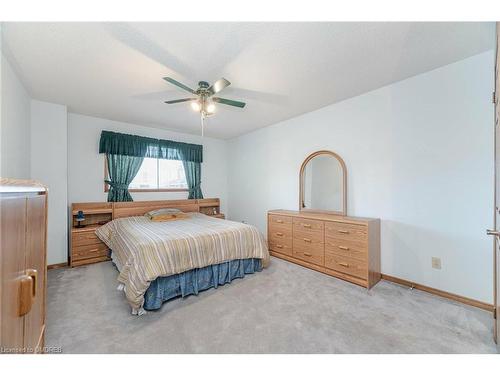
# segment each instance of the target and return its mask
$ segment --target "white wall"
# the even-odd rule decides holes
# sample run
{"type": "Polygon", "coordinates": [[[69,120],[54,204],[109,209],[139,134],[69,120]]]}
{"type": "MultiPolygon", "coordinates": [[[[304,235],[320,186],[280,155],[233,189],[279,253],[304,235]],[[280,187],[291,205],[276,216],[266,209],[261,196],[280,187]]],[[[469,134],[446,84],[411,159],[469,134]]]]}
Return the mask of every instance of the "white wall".
{"type": "MultiPolygon", "coordinates": [[[[227,145],[225,141],[153,128],[70,113],[68,117],[68,200],[69,204],[77,202],[106,201],[108,195],[104,191],[104,156],[98,153],[98,148],[101,131],[106,130],[144,136],[153,137],[203,145],[202,182],[201,187],[205,198],[217,197],[221,199],[221,211],[226,213],[227,207],[227,145]]],[[[145,200],[182,199],[187,198],[187,192],[169,193],[140,193],[130,193],[135,201],[145,200]]]]}
{"type": "Polygon", "coordinates": [[[30,178],[30,98],[25,88],[15,73],[11,65],[2,52],[1,57],[1,131],[0,135],[1,141],[0,145],[1,177],[26,179],[30,178]]]}
{"type": "Polygon", "coordinates": [[[47,264],[53,264],[67,262],[68,227],[67,192],[67,112],[66,106],[32,100],[31,105],[31,178],[38,180],[45,184],[49,191],[48,214],[48,255],[47,264]]]}
{"type": "Polygon", "coordinates": [[[382,272],[391,275],[486,302],[492,302],[492,240],[484,234],[492,222],[493,180],[493,114],[491,100],[493,85],[493,52],[487,52],[365,94],[239,137],[229,142],[229,218],[235,220],[244,220],[259,227],[266,234],[266,212],[270,209],[298,209],[298,176],[300,165],[307,155],[317,150],[327,149],[338,153],[346,162],[348,174],[348,215],[377,217],[382,219],[382,272]],[[442,270],[431,269],[431,256],[442,258],[442,270]]]}

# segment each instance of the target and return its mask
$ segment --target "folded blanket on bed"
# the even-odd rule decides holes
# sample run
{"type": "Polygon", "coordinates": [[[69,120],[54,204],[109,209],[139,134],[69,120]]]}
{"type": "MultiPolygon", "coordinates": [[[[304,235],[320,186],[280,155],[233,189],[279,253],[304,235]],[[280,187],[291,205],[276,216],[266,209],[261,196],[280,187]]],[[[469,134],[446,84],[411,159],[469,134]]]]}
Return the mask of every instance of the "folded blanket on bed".
{"type": "Polygon", "coordinates": [[[96,234],[113,252],[113,256],[120,265],[120,272],[118,281],[124,284],[126,297],[133,309],[141,308],[144,302],[144,295],[151,282],[158,277],[177,274],[193,269],[200,268],[237,259],[248,259],[253,258],[262,259],[262,264],[265,268],[269,262],[269,255],[266,241],[260,232],[253,226],[237,222],[214,218],[198,213],[190,213],[185,220],[161,222],[154,222],[143,216],[138,216],[116,219],[98,228],[96,234]]]}

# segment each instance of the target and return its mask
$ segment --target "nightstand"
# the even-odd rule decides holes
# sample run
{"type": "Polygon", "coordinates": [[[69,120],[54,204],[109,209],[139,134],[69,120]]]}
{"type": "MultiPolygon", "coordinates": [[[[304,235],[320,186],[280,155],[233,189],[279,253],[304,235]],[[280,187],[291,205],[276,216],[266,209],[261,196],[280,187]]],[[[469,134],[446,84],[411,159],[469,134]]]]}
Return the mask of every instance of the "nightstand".
{"type": "Polygon", "coordinates": [[[72,267],[110,260],[108,247],[95,235],[95,230],[106,223],[112,220],[112,213],[113,211],[111,203],[85,203],[81,204],[72,204],[72,215],[73,217],[71,231],[70,258],[69,265],[72,267]],[[81,222],[83,225],[79,227],[79,223],[76,219],[79,211],[82,211],[85,219],[81,222]]]}

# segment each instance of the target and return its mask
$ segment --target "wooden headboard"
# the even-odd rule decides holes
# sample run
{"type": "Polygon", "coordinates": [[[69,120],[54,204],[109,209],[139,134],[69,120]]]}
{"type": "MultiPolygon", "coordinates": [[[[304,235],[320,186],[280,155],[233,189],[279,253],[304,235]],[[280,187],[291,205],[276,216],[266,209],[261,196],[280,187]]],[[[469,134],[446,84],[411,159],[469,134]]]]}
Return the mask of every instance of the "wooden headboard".
{"type": "Polygon", "coordinates": [[[72,203],[72,212],[74,216],[80,210],[86,213],[103,213],[107,212],[111,214],[112,219],[134,216],[141,216],[152,210],[163,208],[175,208],[187,212],[198,212],[211,215],[220,213],[220,202],[219,198],[210,198],[206,199],[195,199],[173,200],[144,201],[126,202],[98,202],[72,203]]]}

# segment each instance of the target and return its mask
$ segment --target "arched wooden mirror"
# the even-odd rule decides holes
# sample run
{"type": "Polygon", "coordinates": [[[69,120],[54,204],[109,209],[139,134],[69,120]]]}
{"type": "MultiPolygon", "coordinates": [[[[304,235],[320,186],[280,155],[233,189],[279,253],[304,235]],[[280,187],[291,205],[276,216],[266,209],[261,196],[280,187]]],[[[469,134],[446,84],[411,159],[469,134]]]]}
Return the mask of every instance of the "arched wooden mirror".
{"type": "Polygon", "coordinates": [[[321,212],[342,215],[347,215],[347,173],[345,164],[342,158],[334,152],[323,150],[312,153],[304,161],[300,169],[300,177],[299,206],[301,211],[321,212]]]}

